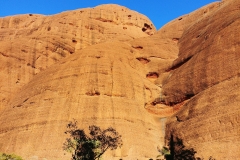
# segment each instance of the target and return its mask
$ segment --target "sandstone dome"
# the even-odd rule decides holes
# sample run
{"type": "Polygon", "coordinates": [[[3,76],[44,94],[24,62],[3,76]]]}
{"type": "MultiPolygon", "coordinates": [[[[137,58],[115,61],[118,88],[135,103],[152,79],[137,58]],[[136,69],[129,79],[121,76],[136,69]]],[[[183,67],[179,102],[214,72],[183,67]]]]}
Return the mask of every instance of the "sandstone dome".
{"type": "Polygon", "coordinates": [[[147,158],[154,157],[157,153],[157,142],[161,144],[163,140],[162,128],[159,119],[146,111],[144,106],[151,97],[157,97],[160,89],[145,77],[145,66],[136,59],[138,52],[127,41],[152,35],[156,30],[153,24],[146,16],[117,5],[102,5],[94,8],[83,9],[65,12],[51,16],[35,15],[31,14],[0,18],[1,47],[0,52],[1,60],[1,81],[0,85],[1,91],[1,115],[0,119],[1,127],[1,151],[17,153],[27,159],[35,158],[60,159],[70,158],[70,154],[63,151],[62,147],[67,135],[63,134],[66,129],[66,124],[74,118],[79,122],[79,127],[85,129],[94,124],[103,128],[114,127],[122,135],[124,146],[115,152],[109,152],[104,156],[116,159],[124,157],[130,159],[134,157],[147,158]],[[152,147],[152,151],[147,150],[152,147]]]}
{"type": "Polygon", "coordinates": [[[8,153],[12,152],[20,155],[29,160],[36,159],[68,159],[71,155],[63,151],[62,145],[66,138],[65,131],[66,124],[74,118],[78,121],[80,128],[87,129],[89,125],[96,124],[102,128],[113,127],[122,135],[123,141],[122,148],[104,154],[104,159],[146,159],[155,158],[159,153],[156,147],[176,143],[178,139],[182,140],[185,148],[196,152],[195,156],[206,159],[212,157],[218,159],[238,159],[240,156],[238,151],[240,147],[239,131],[240,73],[239,20],[240,0],[228,0],[209,4],[191,13],[182,16],[170,22],[157,31],[152,23],[146,16],[118,5],[111,4],[65,12],[50,16],[30,14],[0,18],[0,112],[0,151],[8,153]]]}

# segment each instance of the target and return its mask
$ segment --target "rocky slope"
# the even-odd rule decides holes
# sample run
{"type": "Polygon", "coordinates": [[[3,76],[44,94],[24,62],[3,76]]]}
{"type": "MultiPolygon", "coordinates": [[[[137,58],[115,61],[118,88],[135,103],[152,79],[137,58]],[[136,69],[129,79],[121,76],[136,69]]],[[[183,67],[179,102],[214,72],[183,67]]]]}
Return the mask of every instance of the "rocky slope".
{"type": "Polygon", "coordinates": [[[17,153],[27,159],[69,159],[70,155],[62,150],[62,145],[66,137],[64,133],[66,124],[74,118],[78,121],[81,128],[87,129],[89,125],[95,124],[103,128],[111,126],[117,129],[123,138],[123,147],[115,151],[110,151],[105,154],[105,159],[145,159],[154,158],[158,155],[157,146],[168,145],[170,141],[182,140],[186,149],[192,149],[197,152],[196,156],[207,159],[211,156],[217,159],[238,159],[239,155],[238,151],[240,147],[239,130],[240,73],[239,20],[240,3],[236,0],[230,0],[210,4],[196,11],[172,21],[157,31],[150,20],[145,16],[121,6],[113,5],[103,5],[98,7],[66,12],[52,16],[34,15],[33,14],[0,18],[0,61],[1,65],[0,96],[0,151],[17,153]],[[168,117],[166,127],[164,117],[168,117]]]}
{"type": "MultiPolygon", "coordinates": [[[[158,118],[145,111],[144,105],[153,97],[158,97],[160,88],[146,78],[146,68],[139,58],[139,48],[134,46],[127,41],[142,37],[148,37],[156,31],[152,23],[147,17],[123,7],[115,5],[104,5],[91,9],[84,9],[67,12],[52,16],[32,15],[27,15],[8,17],[0,19],[1,45],[0,53],[1,69],[1,90],[0,144],[0,150],[7,153],[12,152],[16,153],[27,159],[70,159],[70,154],[63,151],[62,147],[67,135],[63,134],[66,129],[66,124],[74,118],[78,121],[81,128],[87,129],[89,125],[98,125],[102,128],[113,127],[122,135],[124,144],[122,148],[113,152],[109,151],[104,156],[116,159],[122,158],[129,159],[137,157],[144,159],[148,159],[157,155],[157,145],[163,143],[162,125],[158,118]]],[[[158,57],[158,53],[154,53],[153,57],[158,57]]],[[[172,56],[172,60],[176,58],[176,54],[172,56]]]]}
{"type": "Polygon", "coordinates": [[[207,159],[211,156],[217,159],[239,159],[240,137],[239,138],[240,128],[240,122],[239,118],[240,112],[240,92],[239,88],[240,80],[240,36],[239,32],[240,26],[240,2],[232,0],[214,4],[215,6],[211,13],[194,23],[184,30],[183,34],[179,41],[179,53],[178,57],[173,63],[171,69],[171,75],[163,86],[163,103],[173,105],[185,101],[185,105],[183,105],[181,110],[168,119],[166,129],[166,140],[171,142],[171,139],[176,142],[177,138],[182,139],[186,148],[192,148],[197,152],[196,156],[207,159]]]}
{"type": "Polygon", "coordinates": [[[126,8],[115,5],[103,5],[95,8],[83,9],[61,13],[56,15],[50,16],[36,15],[32,14],[1,18],[0,21],[0,54],[1,66],[0,94],[1,108],[10,100],[6,97],[11,97],[17,89],[21,88],[25,84],[36,74],[63,58],[75,53],[79,50],[88,46],[113,40],[126,41],[141,37],[145,37],[153,34],[156,30],[151,21],[145,16],[126,8]]]}

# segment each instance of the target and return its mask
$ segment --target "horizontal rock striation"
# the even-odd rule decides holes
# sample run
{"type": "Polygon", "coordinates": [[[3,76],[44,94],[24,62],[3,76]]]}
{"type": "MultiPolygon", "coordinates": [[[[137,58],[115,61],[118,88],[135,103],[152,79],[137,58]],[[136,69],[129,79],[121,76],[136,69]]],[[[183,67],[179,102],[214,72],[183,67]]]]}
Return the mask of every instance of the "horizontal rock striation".
{"type": "Polygon", "coordinates": [[[240,125],[239,114],[240,90],[239,92],[240,76],[240,56],[239,52],[240,48],[239,44],[240,40],[239,30],[240,22],[239,8],[240,4],[239,1],[231,0],[212,4],[212,9],[211,13],[193,23],[185,29],[182,36],[179,40],[179,53],[178,58],[174,61],[170,70],[171,74],[165,82],[163,86],[163,103],[173,105],[186,101],[179,111],[170,117],[167,122],[166,131],[166,144],[173,140],[174,142],[178,138],[182,140],[186,148],[192,148],[197,152],[196,157],[207,159],[211,156],[216,159],[239,159],[240,156],[238,151],[240,147],[240,142],[239,135],[240,131],[238,126],[240,125]]]}
{"type": "MultiPolygon", "coordinates": [[[[150,37],[155,32],[155,28],[148,18],[138,13],[117,5],[103,5],[98,7],[67,12],[51,16],[35,15],[33,14],[0,18],[0,36],[1,44],[0,55],[1,67],[0,96],[1,100],[0,117],[0,151],[8,153],[16,153],[27,159],[70,159],[70,154],[63,151],[62,146],[67,137],[64,133],[67,123],[75,118],[78,122],[80,128],[87,130],[88,126],[95,124],[102,128],[113,127],[122,135],[123,147],[115,151],[110,151],[103,155],[105,159],[133,159],[137,158],[146,159],[155,157],[158,153],[156,147],[163,144],[164,129],[162,123],[159,118],[146,111],[145,105],[160,95],[160,88],[146,78],[146,74],[150,71],[139,59],[140,50],[132,45],[133,41],[138,38],[150,37]]],[[[158,45],[156,38],[150,39],[149,43],[154,47],[158,45]]],[[[150,56],[158,57],[160,53],[156,52],[150,56]]],[[[172,61],[176,58],[176,52],[174,56],[170,56],[172,61]]]]}
{"type": "Polygon", "coordinates": [[[0,83],[0,109],[9,101],[9,97],[13,96],[14,92],[26,84],[38,73],[44,70],[61,59],[73,54],[82,49],[95,44],[116,40],[121,41],[126,41],[141,37],[145,37],[153,34],[156,30],[151,21],[145,16],[121,6],[115,5],[104,5],[96,7],[65,12],[56,15],[48,16],[33,14],[22,15],[0,18],[0,59],[1,63],[0,70],[1,70],[0,74],[1,78],[0,83]],[[143,29],[148,25],[147,29],[143,29]]]}
{"type": "MultiPolygon", "coordinates": [[[[2,114],[0,119],[1,125],[1,131],[0,138],[5,145],[1,146],[0,150],[6,151],[14,151],[28,157],[35,155],[52,159],[66,159],[70,154],[65,155],[62,149],[62,145],[65,137],[64,132],[67,123],[74,118],[78,121],[81,128],[87,129],[89,125],[98,125],[102,128],[110,126],[114,127],[122,136],[124,145],[120,150],[113,152],[114,156],[119,158],[124,157],[128,158],[139,157],[151,157],[157,154],[156,142],[161,142],[160,125],[157,119],[144,110],[144,105],[147,99],[159,96],[159,88],[146,79],[144,74],[141,71],[143,66],[135,59],[130,51],[132,47],[122,43],[117,42],[115,43],[106,43],[100,44],[84,49],[52,66],[36,75],[30,82],[19,90],[12,99],[2,114]],[[151,152],[146,148],[152,148],[151,152]]],[[[112,156],[109,152],[108,156],[112,156]]]]}
{"type": "Polygon", "coordinates": [[[154,158],[159,154],[157,150],[158,146],[173,144],[180,140],[188,151],[196,151],[195,157],[203,159],[215,158],[220,159],[236,159],[240,157],[238,151],[240,147],[239,131],[240,74],[240,36],[238,31],[240,24],[240,3],[236,0],[231,0],[212,3],[189,14],[181,16],[167,24],[157,31],[151,21],[145,16],[118,5],[103,5],[92,8],[82,9],[49,16],[31,14],[0,18],[0,112],[0,151],[17,153],[27,159],[69,159],[71,154],[63,152],[62,145],[66,138],[64,133],[66,124],[74,118],[78,121],[80,128],[85,129],[94,124],[104,128],[111,126],[117,130],[123,139],[123,147],[115,151],[109,151],[104,155],[103,159],[147,159],[154,158]]]}

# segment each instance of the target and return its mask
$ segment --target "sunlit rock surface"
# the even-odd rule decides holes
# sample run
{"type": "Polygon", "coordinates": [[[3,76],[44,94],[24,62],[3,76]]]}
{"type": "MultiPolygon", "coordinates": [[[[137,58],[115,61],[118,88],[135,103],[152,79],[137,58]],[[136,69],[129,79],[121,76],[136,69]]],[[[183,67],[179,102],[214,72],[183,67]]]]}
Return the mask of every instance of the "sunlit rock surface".
{"type": "Polygon", "coordinates": [[[65,12],[51,16],[47,16],[31,14],[0,18],[0,124],[0,152],[15,153],[27,159],[69,159],[71,155],[62,150],[62,145],[66,138],[65,131],[66,124],[74,118],[78,121],[80,128],[87,130],[88,126],[95,124],[104,129],[110,126],[116,129],[123,137],[123,145],[121,149],[105,152],[103,159],[154,159],[158,154],[157,146],[167,145],[172,137],[181,138],[186,148],[192,148],[197,152],[196,156],[207,159],[211,156],[217,159],[236,159],[240,157],[238,151],[240,147],[239,107],[240,95],[240,74],[239,19],[240,3],[236,0],[230,0],[210,4],[191,13],[180,17],[170,22],[157,31],[151,21],[145,16],[118,5],[104,5],[91,8],[65,12]]]}
{"type": "MultiPolygon", "coordinates": [[[[159,96],[160,88],[146,78],[147,70],[139,60],[139,50],[128,42],[138,38],[151,36],[156,30],[151,21],[145,16],[121,6],[113,5],[104,5],[91,9],[84,9],[67,12],[51,16],[33,15],[32,14],[2,18],[0,19],[1,47],[0,51],[1,71],[0,95],[1,99],[0,136],[0,150],[7,153],[12,152],[22,156],[27,159],[35,158],[60,159],[69,159],[71,155],[63,151],[62,147],[66,137],[64,133],[67,123],[75,118],[78,122],[80,128],[87,130],[88,126],[95,124],[104,129],[110,126],[116,129],[122,137],[124,146],[116,151],[109,151],[104,155],[106,159],[132,159],[136,157],[147,159],[154,157],[158,154],[157,146],[163,144],[164,126],[158,117],[146,111],[145,104],[152,99],[159,96]]],[[[157,53],[152,55],[157,57],[157,53]]]]}

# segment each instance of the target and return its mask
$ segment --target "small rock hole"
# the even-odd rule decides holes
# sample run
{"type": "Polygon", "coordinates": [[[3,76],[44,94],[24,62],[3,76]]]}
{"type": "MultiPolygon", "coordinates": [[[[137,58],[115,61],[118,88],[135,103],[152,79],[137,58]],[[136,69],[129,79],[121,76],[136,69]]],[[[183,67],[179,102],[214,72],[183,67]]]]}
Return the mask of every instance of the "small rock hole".
{"type": "Polygon", "coordinates": [[[146,64],[150,62],[150,60],[146,58],[142,57],[135,58],[138,60],[143,64],[146,64]]]}
{"type": "Polygon", "coordinates": [[[78,42],[74,39],[72,39],[73,44],[74,43],[76,43],[78,42]]]}
{"type": "Polygon", "coordinates": [[[151,29],[150,25],[149,25],[146,23],[144,23],[144,27],[149,28],[151,29]]]}
{"type": "Polygon", "coordinates": [[[142,28],[142,30],[144,33],[147,29],[146,28],[142,28]]]}
{"type": "Polygon", "coordinates": [[[99,96],[100,94],[100,92],[96,91],[94,92],[87,92],[86,95],[91,96],[99,96]]]}
{"type": "Polygon", "coordinates": [[[190,99],[191,97],[196,96],[192,93],[189,93],[185,95],[186,99],[190,99]]]}
{"type": "Polygon", "coordinates": [[[174,42],[178,42],[179,40],[179,38],[174,38],[172,39],[174,42]]]}
{"type": "Polygon", "coordinates": [[[145,76],[148,78],[153,79],[157,79],[159,76],[160,75],[156,72],[150,72],[145,76]]]}
{"type": "Polygon", "coordinates": [[[143,33],[144,32],[149,29],[151,30],[152,28],[149,24],[145,23],[144,22],[144,27],[142,29],[143,33]]]}
{"type": "Polygon", "coordinates": [[[143,49],[143,47],[141,46],[132,46],[133,48],[138,49],[143,49]]]}

